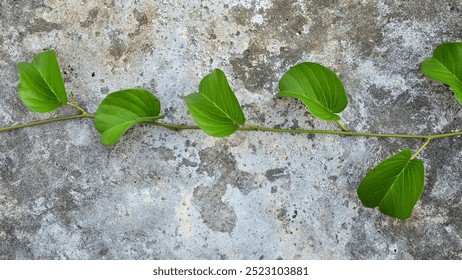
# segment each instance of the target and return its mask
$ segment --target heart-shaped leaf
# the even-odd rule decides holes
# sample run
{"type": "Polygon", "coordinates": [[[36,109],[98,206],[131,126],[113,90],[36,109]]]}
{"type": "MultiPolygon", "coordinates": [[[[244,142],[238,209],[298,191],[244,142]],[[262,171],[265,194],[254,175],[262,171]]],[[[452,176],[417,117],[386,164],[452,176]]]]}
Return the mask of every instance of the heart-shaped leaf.
{"type": "Polygon", "coordinates": [[[18,64],[18,68],[20,79],[18,89],[21,100],[32,110],[38,112],[49,112],[54,110],[67,103],[67,95],[56,54],[53,50],[49,50],[36,55],[33,60],[32,63],[22,62],[18,64]]]}
{"type": "Polygon", "coordinates": [[[433,53],[433,57],[425,59],[421,66],[421,70],[424,74],[433,79],[449,85],[454,92],[457,100],[462,104],[462,42],[447,42],[439,45],[433,53]]]}
{"type": "Polygon", "coordinates": [[[348,101],[344,87],[337,75],[327,68],[317,63],[305,62],[294,66],[287,71],[279,81],[279,90],[278,97],[293,97],[299,99],[305,104],[312,115],[322,120],[335,121],[341,120],[336,113],[340,113],[346,108],[348,101]]]}
{"type": "Polygon", "coordinates": [[[230,87],[224,73],[219,69],[215,69],[212,73],[204,77],[200,83],[199,88],[199,92],[190,94],[184,98],[184,100],[195,121],[202,130],[209,135],[219,137],[225,137],[235,132],[239,125],[245,124],[245,118],[241,108],[237,99],[230,87]]]}
{"type": "Polygon", "coordinates": [[[102,133],[101,138],[102,143],[109,146],[115,144],[127,130],[136,124],[143,122],[148,122],[156,120],[164,116],[159,115],[160,111],[160,101],[150,92],[144,89],[135,88],[133,89],[127,89],[111,93],[102,101],[95,114],[95,126],[98,131],[102,133]]]}
{"type": "Polygon", "coordinates": [[[383,161],[370,171],[361,182],[358,188],[357,193],[364,206],[373,208],[378,206],[381,212],[387,215],[404,220],[409,218],[415,205],[421,196],[424,186],[424,165],[422,160],[412,158],[410,150],[405,150],[383,161]]]}

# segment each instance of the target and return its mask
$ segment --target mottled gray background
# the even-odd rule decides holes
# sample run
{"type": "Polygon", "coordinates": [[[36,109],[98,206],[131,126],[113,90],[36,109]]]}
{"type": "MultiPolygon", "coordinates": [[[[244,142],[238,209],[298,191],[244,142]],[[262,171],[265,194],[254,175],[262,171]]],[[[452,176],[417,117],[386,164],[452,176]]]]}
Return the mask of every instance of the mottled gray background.
{"type": "MultiPolygon", "coordinates": [[[[103,146],[90,118],[0,133],[0,259],[462,259],[461,182],[461,138],[433,141],[421,155],[426,165],[425,191],[411,218],[403,222],[362,206],[356,195],[356,188],[365,173],[381,160],[405,148],[416,149],[422,142],[418,140],[384,139],[241,132],[224,139],[210,137],[199,131],[174,132],[161,128],[142,126],[131,130],[113,147],[103,146]]],[[[56,0],[2,0],[0,4],[0,121],[2,126],[76,113],[71,107],[48,114],[31,113],[20,101],[17,92],[18,77],[16,63],[29,60],[44,49],[57,50],[67,88],[75,93],[78,103],[92,113],[109,92],[132,87],[143,87],[157,93],[168,122],[194,124],[181,98],[197,89],[201,78],[217,67],[225,71],[250,123],[275,127],[337,129],[332,123],[315,120],[298,100],[275,98],[278,80],[290,66],[303,61],[322,63],[335,71],[346,85],[350,103],[341,118],[354,131],[393,133],[438,133],[462,129],[462,106],[456,102],[448,88],[423,76],[419,70],[420,63],[442,42],[462,40],[462,6],[459,0],[419,1],[380,0],[292,0],[163,1],[131,0],[68,1],[56,0]]]]}

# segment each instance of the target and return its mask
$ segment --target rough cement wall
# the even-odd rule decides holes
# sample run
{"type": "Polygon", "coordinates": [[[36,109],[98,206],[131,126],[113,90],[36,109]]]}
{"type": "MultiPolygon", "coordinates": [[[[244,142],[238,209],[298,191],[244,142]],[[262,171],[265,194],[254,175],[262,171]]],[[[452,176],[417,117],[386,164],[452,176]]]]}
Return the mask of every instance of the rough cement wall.
{"type": "MultiPolygon", "coordinates": [[[[143,126],[132,130],[114,147],[103,147],[90,119],[83,119],[0,133],[0,259],[395,259],[462,259],[461,178],[460,162],[462,146],[460,138],[433,141],[421,155],[426,164],[426,188],[410,220],[403,222],[363,207],[356,196],[356,187],[367,171],[380,161],[404,148],[416,149],[422,142],[416,140],[370,139],[319,135],[315,136],[244,132],[222,139],[210,137],[199,131],[177,132],[143,126]]],[[[75,113],[70,107],[45,115],[29,112],[17,96],[17,62],[28,61],[44,48],[57,51],[68,90],[73,91],[79,104],[92,113],[108,92],[131,87],[144,87],[156,93],[169,122],[193,124],[181,97],[197,90],[200,79],[217,66],[225,71],[250,123],[280,127],[337,129],[332,124],[316,120],[307,113],[302,103],[292,99],[275,99],[278,80],[290,66],[303,61],[321,62],[335,71],[345,84],[350,102],[342,116],[346,124],[355,131],[409,133],[435,133],[462,129],[461,105],[457,103],[447,88],[424,77],[419,70],[420,63],[441,42],[462,40],[462,5],[458,0],[418,1],[381,0],[321,0],[253,1],[247,0],[197,1],[100,0],[96,1],[19,0],[0,2],[0,120],[1,126],[75,113]]]]}

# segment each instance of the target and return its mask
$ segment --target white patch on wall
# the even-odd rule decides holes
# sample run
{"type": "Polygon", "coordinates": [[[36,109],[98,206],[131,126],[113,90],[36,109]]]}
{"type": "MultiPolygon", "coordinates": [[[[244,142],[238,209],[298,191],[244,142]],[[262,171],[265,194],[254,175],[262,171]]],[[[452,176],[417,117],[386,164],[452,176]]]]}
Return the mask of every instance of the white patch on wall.
{"type": "Polygon", "coordinates": [[[384,88],[394,99],[403,92],[409,89],[408,85],[405,79],[401,76],[396,74],[388,73],[384,73],[384,71],[374,66],[373,62],[370,60],[366,60],[359,63],[357,70],[358,78],[361,80],[366,81],[370,84],[376,85],[377,88],[384,88]]]}
{"type": "Polygon", "coordinates": [[[261,25],[262,23],[263,25],[264,20],[262,15],[260,14],[255,14],[252,18],[252,23],[261,25]]]}
{"type": "Polygon", "coordinates": [[[231,6],[237,6],[239,5],[244,7],[248,9],[254,7],[255,10],[257,10],[261,8],[266,9],[270,8],[272,5],[271,1],[269,0],[253,1],[255,0],[234,0],[236,1],[230,0],[226,0],[225,3],[231,6]]]}

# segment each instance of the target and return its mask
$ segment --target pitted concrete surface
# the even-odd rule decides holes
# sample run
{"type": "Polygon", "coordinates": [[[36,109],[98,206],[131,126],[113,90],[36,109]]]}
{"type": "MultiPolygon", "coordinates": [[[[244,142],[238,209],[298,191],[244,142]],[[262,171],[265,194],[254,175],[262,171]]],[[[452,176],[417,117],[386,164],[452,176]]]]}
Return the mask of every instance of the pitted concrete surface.
{"type": "MultiPolygon", "coordinates": [[[[422,143],[417,140],[358,138],[327,135],[298,135],[242,131],[223,139],[210,137],[199,131],[176,132],[157,127],[139,126],[131,130],[114,147],[103,147],[91,120],[81,119],[0,133],[0,259],[462,259],[461,170],[462,142],[457,138],[434,141],[421,155],[426,167],[425,191],[411,218],[403,222],[362,206],[356,195],[356,188],[366,172],[383,159],[406,148],[415,150],[422,143]]],[[[419,70],[420,63],[442,42],[462,40],[462,5],[457,0],[419,1],[378,0],[312,1],[252,1],[248,0],[204,1],[121,1],[117,0],[79,1],[46,0],[38,1],[21,0],[0,2],[0,125],[5,126],[75,113],[71,107],[47,114],[31,113],[19,100],[17,92],[18,77],[16,63],[29,60],[44,49],[56,49],[68,91],[74,93],[79,104],[90,112],[95,112],[99,103],[109,92],[132,87],[143,87],[156,93],[169,123],[194,124],[181,98],[197,89],[201,78],[215,68],[221,68],[227,75],[249,123],[274,127],[336,129],[334,124],[313,119],[299,100],[275,98],[278,80],[290,66],[303,61],[318,62],[334,70],[345,84],[350,102],[341,118],[354,131],[429,134],[462,129],[462,109],[448,88],[424,77],[419,70]]]]}

